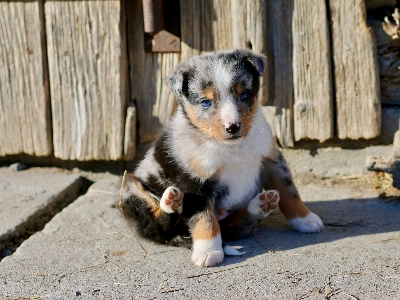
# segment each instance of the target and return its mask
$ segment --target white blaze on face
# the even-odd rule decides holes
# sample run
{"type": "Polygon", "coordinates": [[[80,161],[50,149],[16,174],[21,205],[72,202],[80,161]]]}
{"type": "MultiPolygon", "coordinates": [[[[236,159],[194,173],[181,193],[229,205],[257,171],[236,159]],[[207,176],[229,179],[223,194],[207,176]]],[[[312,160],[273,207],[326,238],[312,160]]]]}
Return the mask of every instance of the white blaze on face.
{"type": "Polygon", "coordinates": [[[215,85],[222,91],[229,89],[233,81],[235,73],[231,71],[226,69],[226,65],[225,67],[223,63],[224,62],[218,61],[214,67],[213,69],[214,73],[215,81],[215,85]]]}
{"type": "Polygon", "coordinates": [[[217,61],[219,62],[214,66],[214,73],[216,82],[216,86],[218,87],[220,94],[221,107],[220,110],[222,124],[227,128],[231,124],[236,123],[240,123],[240,118],[235,101],[229,93],[230,91],[230,87],[232,86],[235,74],[230,70],[226,69],[226,67],[221,61],[217,61]]]}
{"type": "Polygon", "coordinates": [[[226,127],[224,128],[228,128],[230,124],[232,124],[236,123],[236,124],[240,123],[240,116],[236,106],[234,102],[234,99],[222,99],[221,104],[221,109],[220,111],[222,124],[226,127]]]}

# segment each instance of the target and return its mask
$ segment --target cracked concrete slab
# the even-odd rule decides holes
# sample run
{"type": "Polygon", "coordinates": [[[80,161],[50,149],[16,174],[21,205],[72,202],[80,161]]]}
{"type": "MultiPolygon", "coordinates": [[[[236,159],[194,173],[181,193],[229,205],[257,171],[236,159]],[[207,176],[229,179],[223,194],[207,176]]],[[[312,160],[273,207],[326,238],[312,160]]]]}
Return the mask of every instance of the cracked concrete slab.
{"type": "Polygon", "coordinates": [[[6,240],[23,235],[25,230],[32,231],[43,226],[54,215],[78,197],[83,185],[83,178],[79,175],[59,174],[40,172],[36,172],[29,170],[18,172],[12,171],[6,168],[0,168],[0,221],[0,251],[6,240]]]}
{"type": "Polygon", "coordinates": [[[377,198],[380,191],[372,188],[363,181],[352,177],[341,181],[313,180],[304,181],[303,175],[296,178],[300,193],[310,209],[321,216],[326,226],[326,230],[318,234],[301,234],[291,230],[279,212],[274,213],[261,223],[256,236],[230,243],[233,246],[241,246],[246,253],[239,257],[226,257],[219,267],[201,269],[190,263],[191,251],[186,249],[157,245],[141,239],[142,244],[148,252],[146,256],[130,231],[116,204],[117,197],[112,195],[117,178],[111,177],[100,181],[91,186],[88,193],[78,199],[53,218],[42,231],[35,234],[22,244],[13,255],[4,259],[0,264],[0,298],[7,298],[26,296],[48,299],[184,299],[188,298],[203,299],[399,299],[400,269],[400,224],[397,219],[400,214],[400,204],[398,200],[377,198]]]}

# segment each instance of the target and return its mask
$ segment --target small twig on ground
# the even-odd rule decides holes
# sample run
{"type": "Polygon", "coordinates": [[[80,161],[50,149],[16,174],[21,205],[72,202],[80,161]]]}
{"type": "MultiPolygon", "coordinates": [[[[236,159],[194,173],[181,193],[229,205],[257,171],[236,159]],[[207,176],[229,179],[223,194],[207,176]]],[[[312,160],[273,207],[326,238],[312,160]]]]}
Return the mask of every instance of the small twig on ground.
{"type": "Polygon", "coordinates": [[[400,239],[400,237],[392,237],[394,238],[390,238],[382,240],[371,242],[374,243],[387,243],[393,241],[399,241],[400,239]]]}
{"type": "Polygon", "coordinates": [[[306,298],[304,297],[309,297],[312,292],[316,290],[315,288],[311,290],[306,293],[295,298],[293,299],[296,300],[300,300],[306,298]]]}
{"type": "Polygon", "coordinates": [[[232,270],[238,268],[243,267],[248,265],[248,263],[244,263],[244,264],[239,265],[229,268],[221,269],[223,270],[218,270],[210,272],[200,274],[196,275],[192,275],[185,277],[188,278],[194,278],[198,277],[205,276],[209,275],[226,271],[232,270]]]}
{"type": "Polygon", "coordinates": [[[89,192],[93,192],[102,193],[106,194],[113,195],[113,193],[108,191],[95,189],[90,189],[89,192]]]}
{"type": "Polygon", "coordinates": [[[133,235],[140,246],[145,253],[145,257],[147,256],[148,252],[143,246],[132,228],[125,215],[123,211],[122,204],[122,197],[123,189],[125,185],[125,179],[127,171],[125,169],[123,176],[120,191],[119,204],[119,208],[121,213],[129,227],[133,235]]]}
{"type": "Polygon", "coordinates": [[[164,290],[160,292],[163,293],[169,293],[178,291],[183,290],[185,289],[183,288],[172,288],[174,289],[164,290]]]}
{"type": "Polygon", "coordinates": [[[341,289],[339,288],[334,290],[326,294],[324,300],[329,300],[331,296],[333,296],[335,294],[339,293],[341,289]]]}
{"type": "Polygon", "coordinates": [[[346,294],[346,296],[347,296],[352,300],[360,300],[360,299],[352,295],[342,291],[342,293],[346,294]]]}

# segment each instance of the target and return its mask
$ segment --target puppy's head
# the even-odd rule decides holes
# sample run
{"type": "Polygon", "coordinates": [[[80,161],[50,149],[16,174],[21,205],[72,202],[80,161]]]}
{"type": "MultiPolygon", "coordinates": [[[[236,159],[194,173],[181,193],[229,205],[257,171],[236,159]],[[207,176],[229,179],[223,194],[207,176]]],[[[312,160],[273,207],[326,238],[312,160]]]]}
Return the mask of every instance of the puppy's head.
{"type": "Polygon", "coordinates": [[[249,50],[239,50],[213,52],[194,57],[185,62],[181,63],[167,80],[170,88],[177,95],[184,114],[190,124],[210,138],[222,141],[230,141],[237,140],[247,135],[251,128],[253,119],[257,108],[257,99],[259,88],[259,78],[264,73],[266,56],[259,55],[249,50]]]}

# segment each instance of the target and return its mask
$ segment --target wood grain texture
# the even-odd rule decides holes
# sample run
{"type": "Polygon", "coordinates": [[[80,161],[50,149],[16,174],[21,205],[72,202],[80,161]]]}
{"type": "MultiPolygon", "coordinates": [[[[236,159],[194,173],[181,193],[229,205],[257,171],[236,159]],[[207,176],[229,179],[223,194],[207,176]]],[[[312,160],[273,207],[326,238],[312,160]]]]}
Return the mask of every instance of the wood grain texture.
{"type": "Polygon", "coordinates": [[[30,155],[43,156],[51,155],[52,151],[51,124],[49,99],[46,95],[42,53],[41,30],[38,1],[27,2],[18,2],[0,2],[0,156],[25,153],[30,155]]]}
{"type": "Polygon", "coordinates": [[[291,121],[292,119],[292,109],[278,108],[274,106],[262,106],[263,113],[267,121],[271,128],[273,134],[278,140],[278,141],[282,147],[294,147],[293,136],[293,130],[291,121]]]}
{"type": "Polygon", "coordinates": [[[121,49],[120,20],[121,7],[119,1],[45,1],[46,28],[48,51],[53,127],[54,155],[58,158],[69,160],[117,160],[123,158],[123,148],[125,112],[126,101],[121,90],[121,78],[120,69],[121,49]]]}
{"type": "Polygon", "coordinates": [[[137,111],[135,106],[127,107],[127,111],[125,125],[124,151],[124,159],[127,161],[133,160],[135,158],[136,152],[137,130],[136,126],[137,122],[137,111]]]}
{"type": "Polygon", "coordinates": [[[167,124],[174,110],[176,104],[174,95],[169,89],[164,80],[170,74],[172,70],[179,62],[180,58],[180,54],[174,53],[144,53],[143,18],[141,0],[127,1],[128,46],[128,51],[130,66],[130,73],[131,101],[136,103],[138,123],[138,139],[140,143],[145,143],[154,140],[159,133],[163,125],[167,124]]]}
{"type": "Polygon", "coordinates": [[[400,105],[400,38],[396,35],[395,27],[382,22],[383,17],[380,14],[379,18],[368,17],[368,24],[373,29],[376,40],[378,57],[380,77],[381,99],[382,104],[400,105]]]}
{"type": "Polygon", "coordinates": [[[233,27],[232,14],[234,1],[224,0],[206,0],[202,1],[190,0],[180,0],[181,18],[181,59],[185,60],[195,55],[198,55],[205,51],[226,50],[230,50],[234,47],[233,42],[233,27]]]}
{"type": "Polygon", "coordinates": [[[180,1],[181,17],[181,54],[169,53],[144,53],[142,8],[141,1],[136,0],[127,2],[129,57],[131,68],[130,76],[131,90],[131,100],[137,104],[138,126],[138,139],[141,144],[154,140],[159,133],[162,126],[167,124],[176,106],[176,101],[175,97],[168,87],[164,80],[181,60],[185,60],[204,51],[211,51],[221,49],[228,49],[232,48],[231,20],[225,16],[230,9],[230,1],[214,1],[210,0],[200,1],[180,1]]]}
{"type": "Polygon", "coordinates": [[[378,64],[376,47],[372,30],[366,24],[366,15],[365,4],[363,0],[329,0],[332,22],[332,35],[334,66],[334,76],[336,95],[337,119],[337,134],[340,139],[356,139],[363,138],[368,139],[376,137],[380,134],[381,124],[381,108],[378,64]]]}
{"type": "MultiPolygon", "coordinates": [[[[267,54],[267,0],[233,0],[232,3],[231,15],[232,33],[232,44],[233,48],[247,48],[261,54],[267,54]]],[[[267,73],[260,81],[259,103],[264,104],[268,102],[266,89],[268,82],[268,78],[267,73]]],[[[226,14],[224,18],[228,19],[229,18],[226,14]]]]}
{"type": "Polygon", "coordinates": [[[283,0],[281,1],[268,1],[267,6],[267,48],[268,68],[265,76],[267,80],[267,88],[265,93],[268,100],[268,105],[265,109],[268,113],[268,120],[278,141],[282,147],[294,147],[293,118],[293,78],[292,55],[293,44],[292,39],[293,0],[283,0]]]}
{"type": "Polygon", "coordinates": [[[331,73],[331,65],[330,42],[327,14],[327,10],[325,1],[315,0],[295,0],[294,5],[292,26],[293,38],[293,73],[294,95],[294,117],[295,139],[297,141],[304,139],[316,139],[322,142],[334,136],[333,97],[333,91],[331,73]]]}

